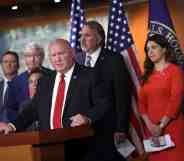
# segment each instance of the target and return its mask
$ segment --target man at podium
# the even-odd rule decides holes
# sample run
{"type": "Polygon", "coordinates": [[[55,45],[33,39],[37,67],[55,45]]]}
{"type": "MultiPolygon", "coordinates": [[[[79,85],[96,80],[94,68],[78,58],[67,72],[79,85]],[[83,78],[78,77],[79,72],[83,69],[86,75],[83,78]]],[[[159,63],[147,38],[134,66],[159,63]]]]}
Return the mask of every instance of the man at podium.
{"type": "Polygon", "coordinates": [[[38,85],[38,91],[28,108],[25,108],[14,122],[8,123],[0,123],[0,131],[6,134],[12,132],[24,130],[28,126],[35,120],[39,120],[40,130],[81,126],[82,125],[91,124],[96,134],[92,137],[78,141],[66,144],[66,161],[119,161],[124,159],[120,157],[114,145],[113,136],[115,125],[115,110],[111,105],[111,99],[108,95],[108,92],[104,86],[103,82],[98,79],[91,73],[92,69],[89,69],[74,62],[74,57],[75,51],[70,46],[67,40],[61,39],[56,39],[49,44],[49,58],[52,65],[55,70],[52,74],[42,77],[38,85]]]}

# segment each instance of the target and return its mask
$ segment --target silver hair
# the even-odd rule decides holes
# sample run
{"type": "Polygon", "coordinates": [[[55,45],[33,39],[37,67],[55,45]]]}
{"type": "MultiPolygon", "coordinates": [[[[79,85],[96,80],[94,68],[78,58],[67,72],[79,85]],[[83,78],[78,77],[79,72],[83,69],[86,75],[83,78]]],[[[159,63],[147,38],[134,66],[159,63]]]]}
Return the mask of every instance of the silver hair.
{"type": "Polygon", "coordinates": [[[35,49],[39,52],[42,57],[44,57],[44,50],[42,46],[35,42],[32,42],[28,43],[25,47],[23,51],[23,53],[27,53],[25,52],[31,49],[35,49]]]}

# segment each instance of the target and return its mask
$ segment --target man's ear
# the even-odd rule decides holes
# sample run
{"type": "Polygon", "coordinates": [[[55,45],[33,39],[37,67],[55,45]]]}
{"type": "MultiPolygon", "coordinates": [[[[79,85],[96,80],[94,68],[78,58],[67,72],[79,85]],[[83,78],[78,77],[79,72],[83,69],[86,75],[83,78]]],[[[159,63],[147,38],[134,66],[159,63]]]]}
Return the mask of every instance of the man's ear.
{"type": "Polygon", "coordinates": [[[165,48],[162,49],[164,54],[165,52],[166,54],[167,49],[165,48]]]}
{"type": "Polygon", "coordinates": [[[97,45],[100,46],[100,44],[102,40],[102,39],[98,34],[97,39],[97,45]]]}

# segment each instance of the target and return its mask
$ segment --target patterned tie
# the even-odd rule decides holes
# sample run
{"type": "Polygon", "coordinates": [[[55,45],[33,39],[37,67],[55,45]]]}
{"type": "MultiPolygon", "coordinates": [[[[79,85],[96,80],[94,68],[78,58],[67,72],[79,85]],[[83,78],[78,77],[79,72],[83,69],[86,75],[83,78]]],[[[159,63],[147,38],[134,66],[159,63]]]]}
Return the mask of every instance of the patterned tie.
{"type": "Polygon", "coordinates": [[[64,96],[65,84],[64,75],[62,74],[60,78],[59,86],[58,87],[56,100],[55,105],[53,119],[53,125],[54,129],[58,128],[62,128],[61,119],[62,119],[61,117],[63,104],[64,96]]]}
{"type": "Polygon", "coordinates": [[[86,65],[87,67],[91,67],[91,63],[92,57],[88,55],[87,57],[86,55],[86,65]]]}

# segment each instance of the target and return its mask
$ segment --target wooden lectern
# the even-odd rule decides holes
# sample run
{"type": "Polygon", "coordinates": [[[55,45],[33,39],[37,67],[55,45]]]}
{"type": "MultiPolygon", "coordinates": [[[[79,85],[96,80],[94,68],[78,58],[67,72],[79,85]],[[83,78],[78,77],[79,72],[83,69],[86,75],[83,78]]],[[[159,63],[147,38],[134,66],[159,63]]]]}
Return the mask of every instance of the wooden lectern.
{"type": "Polygon", "coordinates": [[[39,132],[30,132],[14,133],[7,135],[0,135],[0,161],[64,161],[64,142],[73,139],[77,139],[86,137],[94,135],[93,134],[93,130],[88,126],[83,126],[79,127],[62,129],[58,129],[39,132]]]}

